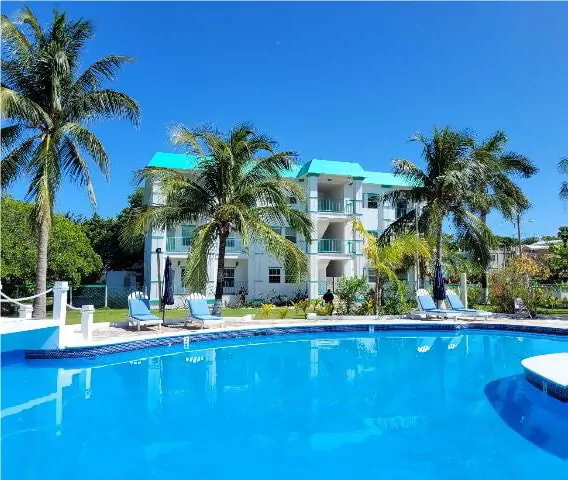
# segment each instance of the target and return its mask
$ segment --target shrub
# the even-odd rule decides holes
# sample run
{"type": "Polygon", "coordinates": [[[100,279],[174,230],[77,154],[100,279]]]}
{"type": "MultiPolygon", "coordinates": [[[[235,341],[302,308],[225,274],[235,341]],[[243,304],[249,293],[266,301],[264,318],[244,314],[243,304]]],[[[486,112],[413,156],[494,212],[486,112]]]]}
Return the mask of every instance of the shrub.
{"type": "Polygon", "coordinates": [[[282,319],[286,318],[288,314],[288,308],[280,308],[278,312],[279,317],[282,319]]]}
{"type": "Polygon", "coordinates": [[[261,307],[261,315],[267,320],[271,312],[274,308],[274,305],[272,304],[262,304],[261,307]]]}
{"type": "Polygon", "coordinates": [[[409,300],[409,291],[407,285],[402,282],[387,282],[383,288],[383,305],[380,312],[389,315],[398,315],[407,313],[411,310],[412,306],[409,300]]]}
{"type": "Polygon", "coordinates": [[[346,314],[350,314],[357,299],[366,293],[368,289],[367,281],[362,277],[342,277],[338,283],[335,292],[340,301],[340,312],[346,314]]]}
{"type": "Polygon", "coordinates": [[[531,284],[530,279],[532,275],[540,276],[543,272],[542,267],[536,262],[529,258],[515,258],[502,268],[490,274],[490,297],[491,303],[495,305],[497,311],[505,313],[514,313],[514,303],[516,298],[521,298],[529,309],[534,313],[537,307],[545,306],[553,301],[551,300],[552,294],[546,290],[537,286],[531,284]]]}
{"type": "Polygon", "coordinates": [[[295,306],[296,310],[299,311],[303,312],[304,318],[307,318],[307,314],[308,310],[312,304],[312,302],[308,299],[304,299],[297,301],[294,306],[295,306]]]}
{"type": "Polygon", "coordinates": [[[330,303],[326,303],[322,301],[320,301],[314,308],[315,313],[317,313],[317,315],[327,316],[332,314],[334,306],[330,303]]]}
{"type": "Polygon", "coordinates": [[[468,304],[473,305],[477,305],[480,303],[481,297],[481,288],[478,286],[474,285],[470,285],[467,290],[468,294],[468,304]]]}

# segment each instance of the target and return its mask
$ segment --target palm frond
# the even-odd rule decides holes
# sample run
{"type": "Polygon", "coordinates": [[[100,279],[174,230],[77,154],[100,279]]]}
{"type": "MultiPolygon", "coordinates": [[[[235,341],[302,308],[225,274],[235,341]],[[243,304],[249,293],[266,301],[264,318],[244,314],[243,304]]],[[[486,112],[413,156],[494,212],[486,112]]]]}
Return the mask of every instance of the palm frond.
{"type": "Polygon", "coordinates": [[[0,115],[6,119],[20,121],[31,127],[35,127],[46,126],[48,129],[53,127],[52,121],[45,111],[36,103],[29,98],[15,91],[5,87],[0,87],[0,115]]]}
{"type": "Polygon", "coordinates": [[[110,172],[109,157],[104,147],[98,138],[90,131],[85,127],[77,123],[67,122],[60,128],[61,134],[70,136],[95,162],[107,180],[109,177],[110,172]]]}
{"type": "Polygon", "coordinates": [[[0,170],[1,184],[2,188],[6,188],[21,175],[25,172],[29,164],[34,157],[36,149],[35,142],[40,139],[40,135],[36,135],[28,138],[2,158],[0,162],[0,170]]]}
{"type": "Polygon", "coordinates": [[[81,91],[90,91],[101,88],[106,80],[114,81],[116,73],[122,68],[124,64],[135,62],[132,57],[119,55],[109,55],[98,60],[88,67],[77,79],[74,84],[74,90],[81,91]]]}
{"type": "Polygon", "coordinates": [[[101,120],[113,118],[120,118],[128,120],[138,127],[140,120],[140,108],[137,102],[129,96],[123,93],[112,90],[106,89],[91,91],[73,100],[68,109],[67,114],[70,121],[76,122],[94,120],[101,120]]]}

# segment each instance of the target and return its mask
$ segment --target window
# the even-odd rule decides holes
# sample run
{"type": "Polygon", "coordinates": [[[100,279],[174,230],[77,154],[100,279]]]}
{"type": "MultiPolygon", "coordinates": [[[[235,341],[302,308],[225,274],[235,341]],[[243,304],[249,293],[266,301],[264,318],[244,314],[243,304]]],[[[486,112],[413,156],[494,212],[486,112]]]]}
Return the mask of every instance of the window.
{"type": "Polygon", "coordinates": [[[372,209],[378,209],[378,195],[376,194],[367,194],[367,208],[372,209]]]}
{"type": "Polygon", "coordinates": [[[227,287],[234,288],[235,284],[235,268],[230,267],[228,268],[224,268],[223,275],[223,287],[227,287]]]}
{"type": "Polygon", "coordinates": [[[372,283],[376,283],[377,278],[375,269],[371,268],[367,268],[366,271],[367,275],[367,282],[372,283]]]}
{"type": "Polygon", "coordinates": [[[496,262],[497,260],[497,255],[495,254],[490,254],[490,261],[492,262],[496,262]]]}
{"type": "Polygon", "coordinates": [[[269,268],[269,283],[281,283],[281,272],[280,274],[281,269],[279,268],[269,268]]]}
{"type": "Polygon", "coordinates": [[[397,219],[403,216],[407,213],[407,201],[405,200],[399,200],[396,205],[396,219],[397,219]]]}
{"type": "Polygon", "coordinates": [[[191,242],[190,243],[190,239],[192,235],[194,230],[194,226],[190,225],[182,225],[182,245],[185,247],[189,247],[191,242]]]}
{"type": "Polygon", "coordinates": [[[292,228],[288,227],[284,229],[283,228],[285,238],[289,240],[293,243],[296,243],[297,241],[296,233],[294,232],[292,228]]]}

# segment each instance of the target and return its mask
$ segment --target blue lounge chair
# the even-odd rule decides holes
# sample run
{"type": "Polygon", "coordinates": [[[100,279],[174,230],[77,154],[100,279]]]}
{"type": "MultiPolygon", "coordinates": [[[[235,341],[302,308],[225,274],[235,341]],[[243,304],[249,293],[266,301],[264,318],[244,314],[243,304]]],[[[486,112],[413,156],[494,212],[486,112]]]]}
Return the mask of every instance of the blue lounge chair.
{"type": "Polygon", "coordinates": [[[452,309],[445,309],[437,308],[435,302],[427,291],[423,289],[419,289],[416,293],[416,298],[419,309],[428,317],[449,318],[453,318],[457,320],[458,317],[461,317],[464,312],[460,312],[452,309]]]}
{"type": "Polygon", "coordinates": [[[128,299],[129,311],[128,320],[129,326],[136,326],[139,332],[141,326],[145,326],[158,325],[160,330],[162,321],[157,316],[153,315],[145,303],[141,299],[132,298],[128,299]]]}
{"type": "Polygon", "coordinates": [[[493,315],[493,313],[481,310],[464,308],[465,307],[459,296],[454,292],[450,290],[446,290],[446,297],[452,309],[470,316],[487,318],[493,315]]]}
{"type": "Polygon", "coordinates": [[[221,317],[210,314],[209,308],[207,302],[204,298],[188,298],[188,320],[196,320],[201,323],[203,329],[206,324],[213,325],[217,325],[222,326],[226,321],[221,317]]]}

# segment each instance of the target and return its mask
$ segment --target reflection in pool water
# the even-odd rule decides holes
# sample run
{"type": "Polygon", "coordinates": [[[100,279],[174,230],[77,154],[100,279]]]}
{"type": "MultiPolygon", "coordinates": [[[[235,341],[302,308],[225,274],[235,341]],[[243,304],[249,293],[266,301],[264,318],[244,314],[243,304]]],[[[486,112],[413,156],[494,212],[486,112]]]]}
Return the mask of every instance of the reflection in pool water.
{"type": "Polygon", "coordinates": [[[133,352],[94,360],[30,361],[2,366],[2,479],[121,478],[151,479],[196,478],[342,478],[368,477],[379,478],[534,478],[545,470],[548,475],[566,475],[566,450],[560,439],[568,434],[566,423],[553,420],[560,410],[542,410],[541,392],[527,390],[519,361],[527,356],[568,350],[568,342],[554,337],[518,336],[459,332],[461,335],[389,332],[367,334],[359,332],[223,341],[193,345],[189,350],[178,347],[133,352]]]}

